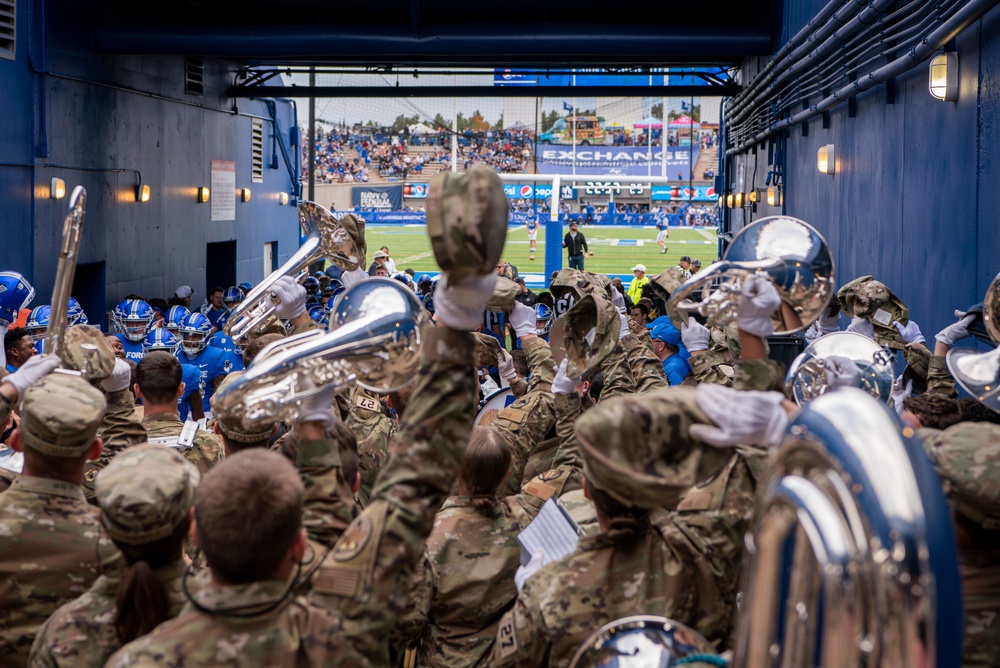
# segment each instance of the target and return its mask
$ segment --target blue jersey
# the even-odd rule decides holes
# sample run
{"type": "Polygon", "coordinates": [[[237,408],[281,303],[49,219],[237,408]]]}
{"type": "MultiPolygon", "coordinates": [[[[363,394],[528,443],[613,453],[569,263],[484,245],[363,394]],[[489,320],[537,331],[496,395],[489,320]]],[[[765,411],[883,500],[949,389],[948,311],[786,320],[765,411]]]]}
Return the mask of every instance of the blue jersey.
{"type": "Polygon", "coordinates": [[[225,321],[229,315],[229,311],[226,309],[215,309],[214,307],[210,307],[202,313],[208,318],[211,323],[217,330],[221,330],[225,321]]]}
{"type": "Polygon", "coordinates": [[[668,380],[669,385],[673,386],[680,385],[691,372],[691,367],[681,354],[674,354],[664,360],[662,364],[668,380]]]}
{"type": "Polygon", "coordinates": [[[536,230],[538,226],[537,220],[533,219],[529,219],[526,224],[528,232],[532,232],[536,230]]]}
{"type": "Polygon", "coordinates": [[[129,340],[121,333],[116,333],[115,336],[121,342],[124,349],[126,360],[131,360],[137,363],[143,358],[144,354],[142,347],[142,342],[133,342],[129,340]]]}
{"type": "Polygon", "coordinates": [[[191,394],[197,391],[205,392],[201,385],[201,374],[200,370],[197,366],[186,364],[182,362],[182,381],[185,385],[184,394],[178,399],[178,408],[181,420],[186,422],[189,412],[189,398],[191,394]]]}
{"type": "Polygon", "coordinates": [[[231,356],[233,360],[233,371],[240,371],[244,370],[244,364],[242,355],[236,348],[236,346],[232,339],[223,332],[216,332],[209,340],[209,346],[221,349],[231,356]]]}
{"type": "Polygon", "coordinates": [[[210,400],[215,390],[213,382],[216,378],[226,375],[235,369],[233,357],[222,349],[210,346],[206,346],[202,351],[192,358],[187,355],[183,350],[178,350],[178,357],[182,364],[196,366],[200,371],[200,384],[202,391],[203,410],[207,413],[211,410],[210,400]]]}

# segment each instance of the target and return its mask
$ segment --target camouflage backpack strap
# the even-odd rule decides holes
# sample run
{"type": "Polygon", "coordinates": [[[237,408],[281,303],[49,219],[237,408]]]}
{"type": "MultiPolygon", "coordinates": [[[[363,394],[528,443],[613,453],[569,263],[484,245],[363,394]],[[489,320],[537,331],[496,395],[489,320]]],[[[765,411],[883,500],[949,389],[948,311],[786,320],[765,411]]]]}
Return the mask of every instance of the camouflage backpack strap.
{"type": "Polygon", "coordinates": [[[333,548],[324,558],[313,579],[313,591],[318,594],[350,599],[365,602],[371,593],[371,583],[380,542],[384,529],[390,505],[384,501],[368,507],[364,513],[355,518],[333,548]]]}

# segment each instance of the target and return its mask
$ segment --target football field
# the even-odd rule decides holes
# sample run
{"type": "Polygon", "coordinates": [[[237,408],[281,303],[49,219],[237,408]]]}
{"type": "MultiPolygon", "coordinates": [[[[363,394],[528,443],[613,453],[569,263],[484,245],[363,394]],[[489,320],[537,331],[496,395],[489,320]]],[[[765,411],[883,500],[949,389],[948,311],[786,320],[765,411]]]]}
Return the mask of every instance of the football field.
{"type": "MultiPolygon", "coordinates": [[[[645,265],[648,275],[654,275],[677,263],[680,257],[686,255],[707,265],[716,259],[718,250],[717,235],[715,229],[689,228],[671,228],[667,244],[667,253],[662,255],[656,241],[656,228],[609,227],[587,226],[581,228],[594,255],[585,259],[585,268],[589,271],[607,274],[631,275],[631,268],[637,264],[645,265]]],[[[398,270],[413,268],[416,273],[439,271],[431,249],[425,225],[404,226],[368,225],[365,231],[369,262],[380,246],[387,246],[398,270]]],[[[509,228],[503,259],[517,266],[521,274],[543,274],[545,229],[539,231],[535,260],[531,262],[526,230],[522,228],[509,228]]],[[[562,251],[562,266],[567,266],[566,253],[562,251]]]]}

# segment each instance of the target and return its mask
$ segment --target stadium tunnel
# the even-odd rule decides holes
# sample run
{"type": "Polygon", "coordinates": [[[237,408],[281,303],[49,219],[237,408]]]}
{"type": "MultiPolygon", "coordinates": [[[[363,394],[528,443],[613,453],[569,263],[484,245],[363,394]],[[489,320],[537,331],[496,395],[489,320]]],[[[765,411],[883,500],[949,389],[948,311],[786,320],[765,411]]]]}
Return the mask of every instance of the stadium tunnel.
{"type": "MultiPolygon", "coordinates": [[[[0,133],[1,267],[22,272],[37,286],[37,304],[48,300],[66,200],[53,199],[53,179],[86,186],[90,198],[76,287],[90,313],[104,312],[125,293],[168,294],[179,284],[191,284],[201,297],[212,280],[258,280],[295,250],[299,238],[294,206],[304,194],[299,180],[301,104],[310,94],[371,95],[378,91],[339,91],[282,86],[281,67],[363,67],[389,74],[454,67],[595,68],[716,67],[732,74],[725,82],[717,192],[742,196],[743,206],[723,206],[722,237],[762,216],[783,212],[810,222],[831,242],[841,280],[871,273],[895,288],[928,332],[950,322],[952,309],[979,301],[997,267],[999,195],[991,177],[1000,134],[992,120],[1000,102],[996,76],[999,53],[997,0],[833,2],[719,1],[705,7],[638,0],[623,10],[590,0],[504,3],[502,10],[427,0],[394,0],[378,6],[296,0],[282,3],[193,0],[177,5],[51,0],[0,0],[0,83],[4,123],[0,133]],[[928,91],[929,61],[943,53],[952,91],[941,101],[928,91]],[[828,146],[834,157],[820,174],[816,152],[828,146]]],[[[422,94],[385,85],[380,94],[422,94]]],[[[590,93],[624,94],[610,86],[590,93]]]]}

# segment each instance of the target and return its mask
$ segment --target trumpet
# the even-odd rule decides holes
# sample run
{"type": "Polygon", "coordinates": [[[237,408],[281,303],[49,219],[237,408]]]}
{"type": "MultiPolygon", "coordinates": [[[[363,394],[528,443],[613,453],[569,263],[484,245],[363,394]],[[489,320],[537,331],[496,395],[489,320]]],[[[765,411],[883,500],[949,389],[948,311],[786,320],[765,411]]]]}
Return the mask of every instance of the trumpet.
{"type": "MultiPolygon", "coordinates": [[[[952,375],[961,386],[981,403],[995,411],[1000,412],[1000,346],[991,351],[982,354],[968,348],[949,350],[946,359],[947,365],[952,375]]],[[[982,309],[982,320],[986,330],[995,345],[1000,345],[1000,273],[993,280],[987,290],[982,309]]]]}
{"type": "Polygon", "coordinates": [[[237,343],[266,330],[280,320],[276,314],[277,298],[271,289],[276,281],[283,276],[292,276],[297,282],[302,280],[308,275],[308,267],[315,262],[326,259],[348,271],[357,269],[362,261],[362,257],[349,233],[328,210],[312,202],[303,202],[299,207],[300,224],[303,230],[309,230],[310,235],[294,254],[278,269],[253,288],[237,306],[224,326],[225,332],[237,343]]]}
{"type": "Polygon", "coordinates": [[[737,303],[743,278],[752,275],[766,278],[774,285],[782,300],[782,306],[772,317],[776,334],[787,334],[803,330],[817,320],[834,294],[834,263],[829,247],[819,232],[803,221],[788,216],[771,216],[759,220],[741,229],[728,248],[722,260],[715,262],[687,280],[671,295],[667,308],[683,312],[695,312],[706,318],[708,327],[723,326],[737,319],[737,303]],[[703,290],[708,296],[699,302],[688,299],[695,293],[703,290]]]}
{"type": "Polygon", "coordinates": [[[64,220],[63,238],[57,268],[55,284],[53,288],[50,321],[45,336],[43,346],[44,352],[59,355],[63,352],[64,337],[68,324],[67,310],[73,283],[78,257],[79,246],[85,214],[86,198],[86,190],[81,186],[76,186],[70,198],[69,211],[64,220]]]}
{"type": "Polygon", "coordinates": [[[303,400],[332,387],[342,391],[356,383],[367,389],[380,393],[395,391],[409,383],[418,369],[422,337],[421,329],[428,321],[428,315],[412,292],[400,283],[391,279],[373,278],[356,284],[343,293],[331,315],[331,331],[312,330],[276,342],[264,348],[242,376],[221,388],[212,400],[215,414],[240,414],[247,427],[263,427],[278,421],[294,422],[300,417],[303,400]]]}

